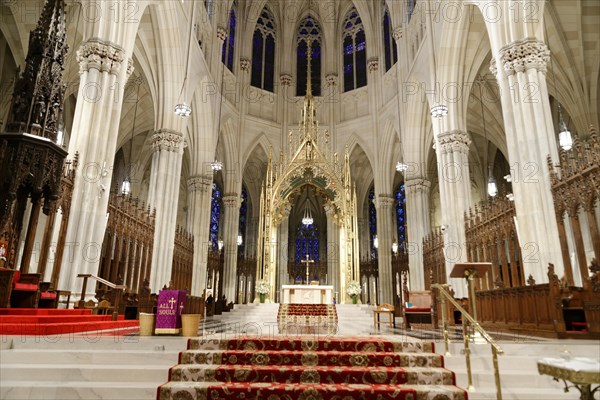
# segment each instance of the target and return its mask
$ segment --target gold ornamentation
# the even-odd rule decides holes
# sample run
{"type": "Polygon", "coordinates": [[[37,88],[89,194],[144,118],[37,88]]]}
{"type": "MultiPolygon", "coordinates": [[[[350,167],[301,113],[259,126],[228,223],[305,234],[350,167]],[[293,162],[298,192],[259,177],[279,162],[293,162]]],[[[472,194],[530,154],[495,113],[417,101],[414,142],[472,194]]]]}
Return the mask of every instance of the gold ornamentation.
{"type": "Polygon", "coordinates": [[[369,365],[369,361],[367,356],[363,354],[353,354],[350,358],[349,360],[351,365],[354,366],[367,366],[369,365]]]}
{"type": "Polygon", "coordinates": [[[321,382],[320,375],[316,370],[309,370],[307,369],[302,372],[300,379],[301,383],[313,384],[317,384],[321,382]]]}
{"type": "Polygon", "coordinates": [[[255,353],[257,354],[253,354],[250,361],[252,365],[267,365],[270,361],[268,354],[264,353],[255,353]]]}
{"type": "Polygon", "coordinates": [[[318,356],[317,354],[309,352],[310,353],[303,353],[301,357],[301,362],[303,366],[314,366],[318,365],[318,360],[319,362],[318,356]]]}
{"type": "Polygon", "coordinates": [[[323,398],[319,392],[315,389],[311,388],[306,390],[302,393],[300,395],[298,399],[301,400],[323,400],[323,398]]]}

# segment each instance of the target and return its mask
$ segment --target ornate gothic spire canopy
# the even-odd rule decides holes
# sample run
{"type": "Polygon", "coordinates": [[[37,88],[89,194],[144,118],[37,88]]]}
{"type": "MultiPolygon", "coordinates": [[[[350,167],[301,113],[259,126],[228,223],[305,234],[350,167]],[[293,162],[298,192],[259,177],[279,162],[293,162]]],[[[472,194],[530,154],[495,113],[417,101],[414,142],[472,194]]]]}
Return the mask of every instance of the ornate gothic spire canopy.
{"type": "Polygon", "coordinates": [[[6,131],[12,133],[26,133],[50,139],[52,143],[56,141],[63,105],[65,88],[62,84],[63,67],[65,55],[67,51],[64,0],[46,0],[44,7],[36,28],[30,34],[29,45],[25,68],[15,85],[6,131]]]}

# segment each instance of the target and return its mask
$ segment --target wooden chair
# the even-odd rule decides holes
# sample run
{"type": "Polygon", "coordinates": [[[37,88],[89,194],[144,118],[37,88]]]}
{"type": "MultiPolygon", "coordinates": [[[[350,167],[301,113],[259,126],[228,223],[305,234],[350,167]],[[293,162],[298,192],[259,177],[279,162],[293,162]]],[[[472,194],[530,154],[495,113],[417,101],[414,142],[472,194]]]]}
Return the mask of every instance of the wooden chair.
{"type": "Polygon", "coordinates": [[[428,324],[434,325],[432,302],[432,296],[431,292],[427,290],[428,291],[409,291],[408,298],[403,305],[403,312],[405,328],[409,331],[411,328],[411,323],[428,324]]]}
{"type": "Polygon", "coordinates": [[[394,306],[388,303],[384,303],[379,305],[376,310],[373,310],[374,316],[374,325],[377,330],[379,330],[381,321],[380,320],[380,315],[385,314],[389,315],[389,326],[391,330],[395,326],[394,313],[394,306]]]}
{"type": "Polygon", "coordinates": [[[37,273],[23,274],[19,271],[15,271],[13,279],[12,290],[10,297],[10,306],[14,308],[37,308],[38,306],[40,287],[41,274],[37,273]]]}
{"type": "Polygon", "coordinates": [[[93,312],[94,314],[103,315],[112,315],[115,309],[108,300],[103,300],[98,303],[98,305],[93,312]]]}

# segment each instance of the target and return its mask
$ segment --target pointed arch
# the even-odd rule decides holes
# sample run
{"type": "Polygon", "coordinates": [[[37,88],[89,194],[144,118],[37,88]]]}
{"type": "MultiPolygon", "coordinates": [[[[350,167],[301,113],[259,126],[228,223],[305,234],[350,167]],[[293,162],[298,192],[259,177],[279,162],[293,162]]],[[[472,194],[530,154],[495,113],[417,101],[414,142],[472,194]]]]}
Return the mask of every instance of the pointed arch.
{"type": "Polygon", "coordinates": [[[296,96],[304,96],[306,93],[308,62],[307,63],[308,49],[308,42],[311,41],[311,54],[312,58],[311,71],[311,77],[312,83],[311,88],[313,96],[321,96],[321,75],[322,53],[322,41],[323,43],[322,29],[317,19],[310,14],[300,21],[298,26],[296,38],[296,96]]]}
{"type": "Polygon", "coordinates": [[[347,92],[367,85],[367,45],[365,29],[361,17],[354,6],[345,15],[342,26],[342,59],[343,71],[344,91],[347,92]]]}

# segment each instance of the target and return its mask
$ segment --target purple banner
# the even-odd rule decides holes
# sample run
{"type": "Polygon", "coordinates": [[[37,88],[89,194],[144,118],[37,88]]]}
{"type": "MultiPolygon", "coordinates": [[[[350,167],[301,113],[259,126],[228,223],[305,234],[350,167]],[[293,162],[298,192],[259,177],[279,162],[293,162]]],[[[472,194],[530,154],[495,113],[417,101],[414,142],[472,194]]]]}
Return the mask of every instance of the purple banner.
{"type": "Polygon", "coordinates": [[[178,334],[181,327],[181,315],[185,307],[186,301],[186,291],[170,290],[163,290],[159,292],[157,304],[156,329],[156,334],[178,334]]]}

